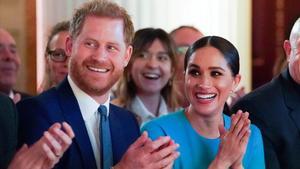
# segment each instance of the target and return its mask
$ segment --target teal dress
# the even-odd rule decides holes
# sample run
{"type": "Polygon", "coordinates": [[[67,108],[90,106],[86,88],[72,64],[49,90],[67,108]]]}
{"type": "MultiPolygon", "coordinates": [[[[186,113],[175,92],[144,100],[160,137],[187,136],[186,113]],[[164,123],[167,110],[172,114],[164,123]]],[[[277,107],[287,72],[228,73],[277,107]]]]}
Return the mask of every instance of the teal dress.
{"type": "MultiPolygon", "coordinates": [[[[141,131],[148,131],[149,135],[152,140],[156,139],[160,136],[170,136],[174,141],[180,145],[179,149],[180,155],[176,160],[174,164],[173,169],[207,169],[210,164],[214,159],[217,153],[220,142],[220,138],[213,139],[209,139],[204,137],[200,135],[195,131],[186,117],[183,110],[155,119],[147,123],[142,127],[141,131]]],[[[243,165],[245,169],[264,169],[265,167],[263,144],[262,137],[259,129],[255,125],[250,125],[251,133],[246,152],[243,161],[243,165]]],[[[229,129],[231,121],[229,116],[224,115],[225,128],[229,129]]]]}

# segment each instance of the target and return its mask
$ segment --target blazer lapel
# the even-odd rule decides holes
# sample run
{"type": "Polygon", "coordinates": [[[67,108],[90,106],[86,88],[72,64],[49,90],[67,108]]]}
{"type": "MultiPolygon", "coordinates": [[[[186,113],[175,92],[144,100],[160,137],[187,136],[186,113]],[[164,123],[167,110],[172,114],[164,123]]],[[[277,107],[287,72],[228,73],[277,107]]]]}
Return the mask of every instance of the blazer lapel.
{"type": "Polygon", "coordinates": [[[118,112],[115,111],[117,111],[110,103],[110,113],[109,118],[112,141],[113,155],[113,161],[115,165],[121,158],[120,154],[122,154],[123,153],[118,152],[122,150],[120,147],[124,138],[124,134],[122,131],[125,129],[123,128],[122,128],[120,120],[117,115],[118,112]]]}
{"type": "Polygon", "coordinates": [[[289,74],[287,69],[286,71],[282,73],[283,85],[283,90],[284,100],[287,106],[290,111],[289,114],[296,126],[300,135],[300,108],[299,103],[300,105],[300,93],[298,93],[293,84],[294,83],[291,78],[289,74]]]}
{"type": "Polygon", "coordinates": [[[83,118],[80,111],[79,105],[75,97],[67,79],[66,77],[65,80],[57,87],[59,98],[60,105],[62,109],[62,112],[66,120],[71,126],[75,134],[75,136],[73,144],[76,144],[79,148],[81,154],[80,154],[84,164],[84,168],[91,169],[96,169],[96,163],[94,155],[92,148],[86,128],[84,122],[83,118]]]}

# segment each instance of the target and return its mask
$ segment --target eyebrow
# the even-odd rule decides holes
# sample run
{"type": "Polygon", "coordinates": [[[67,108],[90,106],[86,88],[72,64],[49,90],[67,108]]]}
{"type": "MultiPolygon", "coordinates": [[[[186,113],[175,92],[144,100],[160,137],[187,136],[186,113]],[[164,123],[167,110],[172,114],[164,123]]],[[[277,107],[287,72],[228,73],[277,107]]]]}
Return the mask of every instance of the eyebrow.
{"type": "MultiPolygon", "coordinates": [[[[16,49],[17,48],[15,44],[9,44],[8,47],[11,48],[16,49]]],[[[6,45],[2,43],[0,43],[0,47],[5,47],[6,45]]]]}
{"type": "MultiPolygon", "coordinates": [[[[221,67],[216,66],[212,66],[208,68],[211,70],[218,70],[225,71],[225,69],[221,67]]],[[[201,68],[197,65],[195,64],[191,64],[187,67],[190,68],[195,68],[199,69],[201,68]]]]}
{"type": "Polygon", "coordinates": [[[195,68],[199,69],[200,67],[198,65],[194,64],[190,64],[189,63],[188,68],[195,68]]]}
{"type": "Polygon", "coordinates": [[[224,71],[226,70],[221,67],[213,66],[211,67],[209,67],[209,69],[216,70],[220,70],[224,71]]]}
{"type": "Polygon", "coordinates": [[[156,54],[168,54],[168,52],[166,51],[161,51],[156,54]]]}

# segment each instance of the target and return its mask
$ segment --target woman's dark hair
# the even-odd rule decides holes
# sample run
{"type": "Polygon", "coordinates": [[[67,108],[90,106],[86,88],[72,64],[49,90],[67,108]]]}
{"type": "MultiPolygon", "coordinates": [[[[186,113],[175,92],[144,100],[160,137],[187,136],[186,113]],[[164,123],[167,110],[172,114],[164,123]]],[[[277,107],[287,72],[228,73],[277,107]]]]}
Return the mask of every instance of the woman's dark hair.
{"type": "MultiPolygon", "coordinates": [[[[129,105],[136,94],[136,86],[131,77],[131,72],[130,72],[133,62],[134,64],[135,59],[139,57],[141,53],[146,51],[157,38],[161,42],[163,46],[170,58],[171,64],[172,72],[176,72],[176,64],[175,45],[168,33],[161,29],[145,28],[146,29],[141,29],[136,32],[133,41],[132,45],[133,47],[133,51],[132,56],[128,64],[123,73],[122,79],[118,85],[117,93],[116,93],[120,100],[120,104],[124,104],[126,108],[129,105]]],[[[175,85],[173,85],[173,81],[174,76],[172,76],[167,85],[162,89],[161,94],[166,101],[168,106],[172,109],[177,107],[177,101],[175,100],[175,96],[172,95],[175,93],[175,85]]]]}
{"type": "Polygon", "coordinates": [[[225,39],[221,37],[215,36],[206,36],[202,38],[201,38],[192,44],[188,49],[185,56],[184,65],[184,69],[186,70],[188,62],[192,54],[197,50],[204,47],[209,46],[213,47],[217,49],[223,54],[226,61],[231,71],[233,76],[236,76],[239,72],[239,55],[237,50],[232,43],[225,39]]]}

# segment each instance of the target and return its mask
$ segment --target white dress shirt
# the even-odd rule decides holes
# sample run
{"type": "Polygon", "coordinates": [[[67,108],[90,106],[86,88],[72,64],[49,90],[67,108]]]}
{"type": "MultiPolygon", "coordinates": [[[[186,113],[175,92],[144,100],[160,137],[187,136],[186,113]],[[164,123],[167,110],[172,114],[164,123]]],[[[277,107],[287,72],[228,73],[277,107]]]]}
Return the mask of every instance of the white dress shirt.
{"type": "MultiPolygon", "coordinates": [[[[140,125],[143,125],[144,123],[149,121],[155,118],[156,118],[156,116],[148,110],[141,100],[138,96],[135,96],[135,97],[132,102],[129,108],[128,109],[134,113],[138,118],[140,125]]],[[[169,112],[167,105],[163,97],[161,95],[160,104],[159,102],[158,116],[160,116],[168,114],[169,112]]]]}
{"type": "MultiPolygon", "coordinates": [[[[96,102],[93,98],[79,88],[73,81],[69,75],[68,76],[68,81],[79,105],[80,110],[86,127],[90,142],[92,146],[93,152],[96,160],[96,164],[98,169],[101,169],[101,157],[100,143],[101,145],[100,138],[99,128],[100,122],[100,115],[97,110],[100,105],[100,104],[96,102]]],[[[110,97],[108,97],[108,98],[103,105],[107,108],[108,114],[109,116],[109,107],[110,97]]]]}
{"type": "Polygon", "coordinates": [[[13,90],[11,90],[8,96],[13,100],[14,98],[14,94],[13,90]]]}

